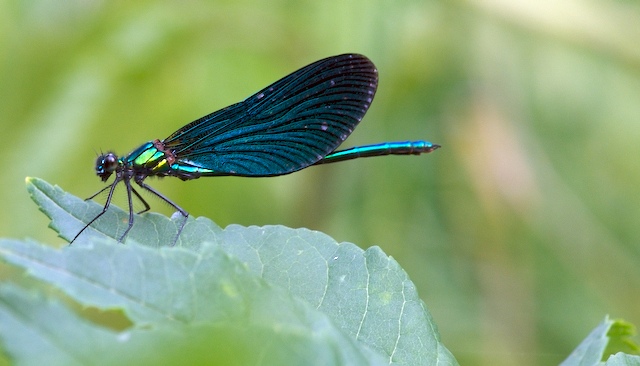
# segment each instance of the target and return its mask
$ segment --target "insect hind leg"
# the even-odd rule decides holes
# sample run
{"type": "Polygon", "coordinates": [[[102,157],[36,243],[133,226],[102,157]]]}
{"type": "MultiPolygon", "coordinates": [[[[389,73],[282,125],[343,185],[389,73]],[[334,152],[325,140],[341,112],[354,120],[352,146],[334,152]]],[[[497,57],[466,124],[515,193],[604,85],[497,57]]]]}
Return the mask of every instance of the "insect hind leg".
{"type": "MultiPolygon", "coordinates": [[[[189,213],[172,201],[167,197],[150,186],[140,180],[135,182],[142,188],[152,193],[159,198],[166,202],[178,211],[184,218],[178,229],[178,231],[171,246],[175,246],[179,237],[185,226],[188,218],[189,217],[189,213]]],[[[140,196],[136,192],[136,195],[140,196]]]]}
{"type": "Polygon", "coordinates": [[[137,214],[141,214],[146,212],[150,210],[150,206],[142,196],[137,192],[133,186],[131,186],[131,189],[132,191],[139,200],[145,207],[144,209],[138,212],[137,213],[137,214]]]}

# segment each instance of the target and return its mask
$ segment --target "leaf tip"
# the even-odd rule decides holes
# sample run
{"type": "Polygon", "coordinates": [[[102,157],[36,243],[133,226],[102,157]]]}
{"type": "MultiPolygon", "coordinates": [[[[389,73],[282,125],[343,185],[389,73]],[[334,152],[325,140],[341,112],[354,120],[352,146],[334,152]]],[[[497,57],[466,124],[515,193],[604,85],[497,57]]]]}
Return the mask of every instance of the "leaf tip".
{"type": "Polygon", "coordinates": [[[28,188],[33,187],[37,187],[45,183],[42,179],[36,177],[32,177],[28,176],[26,177],[25,178],[25,183],[27,187],[28,188]]]}

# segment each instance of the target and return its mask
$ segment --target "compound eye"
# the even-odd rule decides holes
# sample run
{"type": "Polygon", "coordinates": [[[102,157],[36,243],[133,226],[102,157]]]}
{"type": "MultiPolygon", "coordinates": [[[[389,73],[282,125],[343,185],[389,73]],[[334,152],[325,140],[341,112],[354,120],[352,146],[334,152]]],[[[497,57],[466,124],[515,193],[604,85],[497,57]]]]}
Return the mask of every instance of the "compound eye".
{"type": "Polygon", "coordinates": [[[111,153],[106,153],[108,154],[104,155],[103,162],[103,167],[106,172],[110,172],[111,173],[115,171],[118,165],[118,160],[115,154],[111,153]]]}
{"type": "Polygon", "coordinates": [[[107,153],[99,156],[96,162],[96,174],[101,177],[102,181],[106,181],[110,176],[116,170],[118,166],[118,160],[117,156],[113,153],[107,153]]]}

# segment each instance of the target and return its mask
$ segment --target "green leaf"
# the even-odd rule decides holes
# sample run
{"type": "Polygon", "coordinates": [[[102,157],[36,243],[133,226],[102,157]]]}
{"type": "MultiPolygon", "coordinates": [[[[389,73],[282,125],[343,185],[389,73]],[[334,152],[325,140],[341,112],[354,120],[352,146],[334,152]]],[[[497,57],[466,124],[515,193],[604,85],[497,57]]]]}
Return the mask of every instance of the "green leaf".
{"type": "Polygon", "coordinates": [[[161,324],[145,327],[138,327],[117,333],[97,326],[78,316],[58,301],[47,299],[40,295],[29,294],[13,286],[1,286],[0,291],[0,320],[3,324],[0,333],[15,362],[20,364],[75,365],[99,364],[104,365],[139,364],[222,364],[226,365],[275,364],[385,364],[368,352],[371,359],[366,359],[350,341],[325,332],[324,323],[314,324],[312,333],[295,325],[295,320],[282,324],[271,322],[259,324],[252,319],[246,322],[205,322],[189,325],[161,324]],[[343,340],[347,343],[334,343],[343,340]]]}
{"type": "Polygon", "coordinates": [[[640,356],[635,355],[631,355],[619,352],[619,353],[613,355],[605,362],[601,365],[610,366],[640,366],[640,356]]]}
{"type": "MultiPolygon", "coordinates": [[[[251,332],[234,332],[244,341],[247,334],[265,335],[266,344],[280,344],[277,334],[297,335],[301,341],[293,342],[287,337],[284,346],[305,344],[297,350],[319,364],[369,364],[379,362],[401,364],[456,364],[455,359],[441,343],[433,320],[404,271],[377,247],[363,251],[351,243],[339,244],[324,234],[303,229],[296,230],[278,226],[247,228],[233,225],[223,230],[205,218],[189,219],[176,247],[165,247],[173,241],[176,230],[175,222],[156,214],[137,215],[126,245],[115,244],[114,240],[127,224],[128,215],[112,205],[106,214],[72,245],[61,250],[55,250],[32,242],[0,241],[0,254],[5,260],[28,270],[30,274],[59,288],[83,306],[91,306],[101,309],[122,309],[134,324],[134,330],[179,328],[182,333],[196,327],[229,324],[235,329],[258,329],[251,332]]],[[[52,219],[51,225],[64,238],[70,238],[101,209],[99,205],[76,198],[38,179],[27,179],[28,190],[43,212],[52,219]]],[[[286,353],[269,350],[268,354],[281,355],[286,353]]]]}
{"type": "Polygon", "coordinates": [[[625,354],[620,352],[629,352],[637,354],[639,347],[629,338],[635,334],[635,330],[632,325],[619,319],[613,320],[606,317],[581,343],[561,365],[565,366],[576,365],[595,365],[599,364],[612,365],[640,365],[640,357],[625,354]],[[605,363],[600,362],[608,358],[605,363]]]}
{"type": "MultiPolygon", "coordinates": [[[[42,351],[63,364],[76,357],[83,365],[87,355],[109,355],[117,347],[120,356],[120,345],[132,337],[143,337],[142,343],[161,343],[198,335],[203,343],[215,348],[213,341],[207,341],[206,336],[210,331],[215,339],[231,331],[237,335],[252,334],[264,342],[256,343],[253,335],[248,345],[259,360],[269,360],[296,351],[302,364],[316,360],[332,363],[386,364],[383,359],[340,331],[326,316],[304,302],[294,298],[283,289],[269,285],[248,271],[244,265],[224,253],[214,244],[204,243],[199,253],[179,248],[152,249],[134,244],[125,246],[97,241],[92,245],[56,250],[31,242],[0,240],[0,254],[9,262],[27,269],[32,276],[55,285],[84,306],[92,306],[102,309],[122,309],[135,325],[133,329],[107,337],[98,325],[91,326],[69,315],[65,316],[59,305],[30,308],[13,299],[3,300],[2,319],[2,334],[10,353],[23,360],[31,356],[35,342],[22,342],[29,338],[40,338],[42,351]],[[88,328],[95,332],[97,343],[78,340],[90,334],[88,328]],[[24,334],[24,340],[17,342],[26,349],[14,346],[10,340],[15,338],[15,334],[24,334]]],[[[152,354],[136,356],[134,346],[128,357],[145,360],[156,357],[152,354]]],[[[163,357],[167,356],[180,348],[163,348],[163,357]]],[[[22,303],[33,304],[38,302],[22,298],[22,303]]],[[[128,343],[121,352],[132,348],[128,343]]]]}
{"type": "Polygon", "coordinates": [[[49,302],[40,295],[30,294],[16,287],[4,284],[0,289],[0,323],[3,325],[0,330],[4,345],[11,355],[15,363],[28,364],[67,364],[71,365],[80,364],[84,361],[88,364],[92,358],[87,352],[96,349],[110,338],[109,332],[91,325],[76,316],[60,303],[49,302]]]}
{"type": "Polygon", "coordinates": [[[295,230],[283,227],[243,227],[232,224],[223,231],[221,245],[226,251],[246,263],[255,273],[260,275],[271,283],[286,287],[291,293],[304,299],[333,318],[336,323],[350,335],[388,356],[395,362],[410,364],[429,364],[432,360],[446,359],[448,352],[440,342],[436,327],[424,304],[419,298],[413,284],[395,260],[385,255],[380,248],[374,247],[364,251],[350,243],[337,243],[331,238],[321,233],[302,229],[295,230]]]}

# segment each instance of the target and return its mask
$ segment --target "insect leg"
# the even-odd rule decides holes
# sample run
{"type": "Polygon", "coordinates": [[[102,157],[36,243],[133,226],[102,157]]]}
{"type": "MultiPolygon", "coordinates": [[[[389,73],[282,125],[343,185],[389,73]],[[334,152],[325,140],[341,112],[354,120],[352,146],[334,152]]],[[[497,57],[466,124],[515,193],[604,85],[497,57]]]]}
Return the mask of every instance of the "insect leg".
{"type": "Polygon", "coordinates": [[[142,210],[138,212],[137,213],[137,214],[141,214],[150,210],[150,206],[149,205],[135,189],[132,185],[131,187],[132,191],[136,196],[143,204],[145,207],[146,208],[142,210]]]}
{"type": "Polygon", "coordinates": [[[107,210],[110,205],[114,191],[116,186],[120,181],[122,179],[116,178],[112,184],[102,189],[98,192],[89,198],[90,199],[109,188],[110,188],[103,210],[84,226],[74,237],[69,243],[69,246],[91,225],[99,218],[104,214],[105,214],[107,210]]]}
{"type": "Polygon", "coordinates": [[[129,210],[129,218],[128,227],[118,241],[122,243],[124,239],[133,226],[134,222],[134,213],[133,208],[132,191],[133,189],[131,185],[130,180],[129,178],[123,178],[127,190],[127,194],[129,210]]]}
{"type": "Polygon", "coordinates": [[[141,187],[152,193],[169,204],[173,207],[179,212],[180,212],[184,219],[178,230],[177,234],[171,246],[175,246],[176,243],[180,235],[186,224],[189,214],[189,213],[168,198],[161,193],[157,191],[153,188],[142,181],[136,180],[136,183],[141,187]]]}

